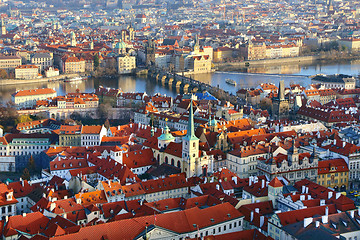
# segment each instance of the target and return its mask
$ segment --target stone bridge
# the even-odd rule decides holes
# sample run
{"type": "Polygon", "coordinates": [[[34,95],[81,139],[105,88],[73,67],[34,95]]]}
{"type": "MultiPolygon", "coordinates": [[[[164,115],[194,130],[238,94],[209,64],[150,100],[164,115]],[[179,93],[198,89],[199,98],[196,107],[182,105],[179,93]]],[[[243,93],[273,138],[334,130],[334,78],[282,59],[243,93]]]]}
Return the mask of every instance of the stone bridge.
{"type": "Polygon", "coordinates": [[[154,70],[149,70],[148,75],[149,78],[164,86],[167,86],[181,92],[188,93],[193,92],[191,93],[207,91],[211,89],[213,87],[210,85],[191,78],[174,73],[172,73],[156,69],[154,70]]]}

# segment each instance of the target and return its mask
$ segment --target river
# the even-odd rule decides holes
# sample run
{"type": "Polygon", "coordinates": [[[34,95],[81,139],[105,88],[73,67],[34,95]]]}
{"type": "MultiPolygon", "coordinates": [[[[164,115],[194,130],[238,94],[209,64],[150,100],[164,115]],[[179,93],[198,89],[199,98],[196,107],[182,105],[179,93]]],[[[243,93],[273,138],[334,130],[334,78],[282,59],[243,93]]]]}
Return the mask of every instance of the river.
{"type": "MultiPolygon", "coordinates": [[[[264,82],[272,82],[277,84],[282,78],[287,86],[291,83],[295,83],[307,86],[311,81],[308,76],[314,75],[319,73],[328,74],[335,74],[339,73],[351,75],[358,75],[360,71],[360,60],[355,61],[351,61],[339,63],[328,63],[285,65],[271,66],[257,66],[241,69],[237,72],[218,72],[206,74],[199,74],[192,77],[196,79],[210,84],[213,86],[218,86],[225,90],[235,94],[238,89],[255,87],[264,82]],[[236,87],[225,83],[226,78],[234,79],[237,83],[236,87]]],[[[75,92],[77,88],[82,92],[93,92],[95,88],[101,86],[115,88],[120,88],[125,92],[145,92],[149,94],[153,94],[157,92],[171,96],[176,96],[177,93],[167,87],[162,86],[142,77],[128,76],[122,76],[115,79],[91,79],[77,83],[52,82],[44,83],[35,83],[20,85],[16,85],[0,86],[0,102],[5,102],[11,100],[11,94],[18,90],[38,88],[54,88],[58,93],[58,95],[64,95],[70,92],[75,92]]]]}

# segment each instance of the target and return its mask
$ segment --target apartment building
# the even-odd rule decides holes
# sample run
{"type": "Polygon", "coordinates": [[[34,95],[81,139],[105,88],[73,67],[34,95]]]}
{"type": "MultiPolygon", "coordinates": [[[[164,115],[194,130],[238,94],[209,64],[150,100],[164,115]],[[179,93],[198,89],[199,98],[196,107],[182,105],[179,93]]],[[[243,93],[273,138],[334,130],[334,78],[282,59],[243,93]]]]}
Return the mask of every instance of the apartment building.
{"type": "Polygon", "coordinates": [[[14,56],[10,55],[12,56],[0,56],[0,69],[4,69],[8,72],[14,71],[16,67],[22,64],[22,60],[20,56],[14,56]]]}
{"type": "Polygon", "coordinates": [[[38,67],[39,73],[40,73],[45,69],[51,67],[49,66],[53,66],[53,58],[50,53],[35,53],[31,58],[31,63],[34,65],[38,67]]]}
{"type": "Polygon", "coordinates": [[[337,191],[346,191],[348,188],[349,173],[349,169],[345,160],[341,158],[337,158],[339,159],[331,159],[319,161],[318,166],[318,178],[317,182],[318,184],[328,188],[332,188],[336,190],[337,191]]]}
{"type": "MultiPolygon", "coordinates": [[[[21,90],[13,94],[12,95],[12,102],[16,103],[17,109],[27,108],[31,108],[35,106],[37,101],[39,100],[43,100],[56,97],[57,94],[55,90],[50,88],[45,88],[41,89],[21,90]]],[[[37,69],[36,70],[36,74],[38,74],[37,69]]]]}
{"type": "Polygon", "coordinates": [[[34,79],[39,77],[39,71],[37,66],[33,65],[20,65],[15,68],[15,78],[18,79],[34,79]]]}
{"type": "Polygon", "coordinates": [[[118,73],[121,74],[129,74],[133,72],[136,68],[136,58],[135,56],[123,55],[118,57],[118,73]]]}
{"type": "Polygon", "coordinates": [[[70,56],[64,56],[61,60],[62,71],[65,73],[84,73],[85,71],[86,62],[85,61],[83,58],[80,58],[80,59],[74,56],[68,57],[70,56]]]}

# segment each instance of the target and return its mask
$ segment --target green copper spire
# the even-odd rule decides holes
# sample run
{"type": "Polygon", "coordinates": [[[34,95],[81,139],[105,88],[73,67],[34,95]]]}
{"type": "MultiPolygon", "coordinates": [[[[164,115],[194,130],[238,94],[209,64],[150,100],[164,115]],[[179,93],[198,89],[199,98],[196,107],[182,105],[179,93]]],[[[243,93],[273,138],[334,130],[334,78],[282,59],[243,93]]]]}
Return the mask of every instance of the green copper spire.
{"type": "Polygon", "coordinates": [[[189,117],[188,122],[187,133],[185,137],[185,140],[189,140],[187,141],[194,140],[198,140],[198,139],[195,135],[194,123],[193,110],[193,101],[191,100],[190,104],[189,117]]]}

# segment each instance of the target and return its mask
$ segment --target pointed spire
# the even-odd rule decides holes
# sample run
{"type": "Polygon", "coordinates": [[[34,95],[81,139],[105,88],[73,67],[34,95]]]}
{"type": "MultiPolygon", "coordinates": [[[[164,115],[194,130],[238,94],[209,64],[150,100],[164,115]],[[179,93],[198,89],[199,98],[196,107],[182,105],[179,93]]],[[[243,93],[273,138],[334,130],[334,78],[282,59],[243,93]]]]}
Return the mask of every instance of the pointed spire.
{"type": "Polygon", "coordinates": [[[151,137],[153,137],[155,132],[153,125],[151,128],[151,137]]]}
{"type": "Polygon", "coordinates": [[[194,123],[193,108],[193,102],[191,99],[190,102],[189,117],[188,122],[187,133],[185,137],[185,140],[198,140],[198,139],[195,135],[194,123]]]}
{"type": "Polygon", "coordinates": [[[196,35],[196,41],[195,45],[198,46],[200,46],[199,41],[199,37],[200,36],[196,35]]]}
{"type": "Polygon", "coordinates": [[[284,80],[280,80],[279,84],[278,97],[279,100],[285,100],[285,93],[284,80]]]}

